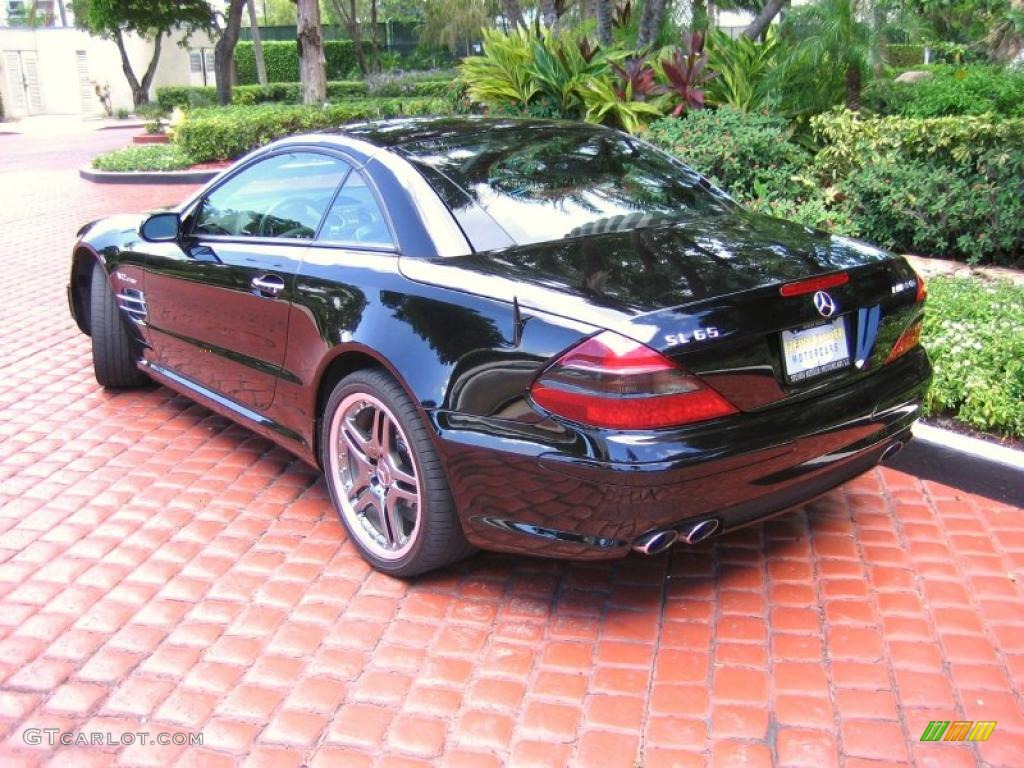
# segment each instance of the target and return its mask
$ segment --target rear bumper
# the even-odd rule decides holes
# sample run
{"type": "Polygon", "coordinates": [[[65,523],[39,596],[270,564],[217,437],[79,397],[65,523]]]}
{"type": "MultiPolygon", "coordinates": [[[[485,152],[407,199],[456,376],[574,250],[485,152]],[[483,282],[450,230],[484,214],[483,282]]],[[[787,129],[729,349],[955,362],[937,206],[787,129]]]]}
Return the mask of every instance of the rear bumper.
{"type": "Polygon", "coordinates": [[[601,559],[625,556],[638,536],[654,530],[680,527],[714,517],[724,533],[763,519],[815,497],[875,466],[892,444],[907,440],[932,374],[925,352],[919,349],[857,383],[811,400],[684,429],[632,434],[576,430],[548,421],[530,425],[438,411],[432,414],[453,495],[468,539],[481,548],[580,559],[601,559]]]}

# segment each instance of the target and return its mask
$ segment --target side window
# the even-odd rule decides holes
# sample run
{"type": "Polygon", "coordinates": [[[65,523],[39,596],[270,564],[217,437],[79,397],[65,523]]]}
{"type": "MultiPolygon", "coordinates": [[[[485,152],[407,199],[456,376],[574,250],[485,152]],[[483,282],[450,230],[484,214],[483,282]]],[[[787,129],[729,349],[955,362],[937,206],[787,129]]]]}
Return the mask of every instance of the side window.
{"type": "Polygon", "coordinates": [[[348,164],[336,158],[312,152],[295,152],[275,156],[260,162],[241,172],[212,192],[201,204],[192,230],[192,234],[307,239],[312,239],[336,189],[350,169],[348,164]]]}
{"type": "Polygon", "coordinates": [[[394,242],[385,217],[372,190],[360,173],[354,172],[349,176],[330,209],[326,218],[318,240],[327,242],[356,243],[372,246],[393,246],[394,242]]]}

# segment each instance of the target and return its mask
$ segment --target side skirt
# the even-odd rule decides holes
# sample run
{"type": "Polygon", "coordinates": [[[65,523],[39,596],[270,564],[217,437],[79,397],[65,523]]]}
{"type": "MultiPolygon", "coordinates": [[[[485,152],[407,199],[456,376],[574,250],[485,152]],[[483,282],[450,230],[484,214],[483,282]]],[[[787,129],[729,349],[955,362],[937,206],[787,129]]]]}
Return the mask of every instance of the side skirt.
{"type": "Polygon", "coordinates": [[[292,453],[315,468],[319,469],[316,458],[310,447],[299,434],[262,414],[238,403],[197,383],[173,370],[146,360],[140,360],[138,367],[158,382],[221,415],[259,434],[292,453]]]}

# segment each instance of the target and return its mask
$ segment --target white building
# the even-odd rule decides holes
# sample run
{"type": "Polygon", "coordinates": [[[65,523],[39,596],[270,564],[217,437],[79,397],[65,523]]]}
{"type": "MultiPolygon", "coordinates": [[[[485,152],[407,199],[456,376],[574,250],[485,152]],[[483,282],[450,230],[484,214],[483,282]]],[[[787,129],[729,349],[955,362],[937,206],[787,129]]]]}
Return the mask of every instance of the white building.
{"type": "MultiPolygon", "coordinates": [[[[2,26],[7,22],[18,18],[19,4],[28,0],[0,0],[0,99],[5,119],[41,114],[103,116],[104,109],[96,93],[96,86],[109,87],[112,111],[131,110],[133,106],[131,90],[122,70],[120,55],[115,42],[96,37],[71,26],[2,26]]],[[[204,35],[193,35],[188,50],[179,46],[180,33],[163,40],[159,63],[152,83],[150,98],[155,98],[155,88],[165,85],[212,84],[212,42],[204,35]]],[[[152,56],[153,43],[128,34],[125,39],[127,52],[135,73],[140,80],[152,56]]],[[[57,5],[36,0],[37,14],[57,5]]],[[[58,8],[51,17],[57,25],[61,22],[58,8]]],[[[67,9],[69,25],[73,22],[67,9]]]]}

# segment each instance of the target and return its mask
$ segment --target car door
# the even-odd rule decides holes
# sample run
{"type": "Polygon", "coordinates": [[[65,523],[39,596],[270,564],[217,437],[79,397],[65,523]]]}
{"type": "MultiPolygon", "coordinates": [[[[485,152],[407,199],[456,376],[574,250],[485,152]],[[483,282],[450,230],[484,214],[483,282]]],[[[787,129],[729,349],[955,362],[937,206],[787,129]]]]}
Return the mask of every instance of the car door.
{"type": "Polygon", "coordinates": [[[214,187],[184,219],[182,240],[172,247],[155,249],[147,256],[146,292],[149,314],[150,337],[159,366],[175,375],[248,408],[264,411],[272,402],[284,359],[294,280],[302,259],[350,166],[338,157],[310,150],[288,149],[253,162],[214,187]]]}

